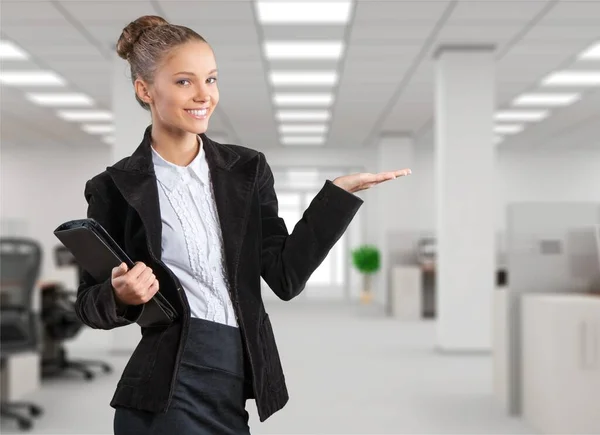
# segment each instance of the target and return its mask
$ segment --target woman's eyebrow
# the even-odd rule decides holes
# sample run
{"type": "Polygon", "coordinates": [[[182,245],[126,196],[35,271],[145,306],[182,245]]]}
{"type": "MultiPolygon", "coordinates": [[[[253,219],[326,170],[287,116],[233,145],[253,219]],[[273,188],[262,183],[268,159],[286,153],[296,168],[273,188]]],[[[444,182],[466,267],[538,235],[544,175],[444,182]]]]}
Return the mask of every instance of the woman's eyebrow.
{"type": "MultiPolygon", "coordinates": [[[[195,76],[196,75],[192,72],[183,71],[176,73],[173,75],[178,75],[182,74],[195,76]]],[[[209,74],[212,74],[218,72],[218,70],[216,69],[214,69],[210,71],[209,74]]]]}

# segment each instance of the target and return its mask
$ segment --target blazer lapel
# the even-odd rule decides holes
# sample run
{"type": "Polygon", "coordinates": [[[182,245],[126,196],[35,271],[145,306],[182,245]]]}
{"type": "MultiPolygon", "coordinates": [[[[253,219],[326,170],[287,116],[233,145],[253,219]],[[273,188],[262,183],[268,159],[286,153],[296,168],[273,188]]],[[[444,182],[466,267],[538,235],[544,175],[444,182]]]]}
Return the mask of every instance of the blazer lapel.
{"type": "Polygon", "coordinates": [[[232,290],[232,297],[237,298],[237,275],[242,244],[245,234],[254,185],[256,181],[257,171],[257,157],[244,161],[239,161],[240,157],[233,149],[225,145],[220,145],[213,142],[204,135],[201,135],[203,142],[209,167],[222,235],[224,252],[228,277],[232,290]]]}
{"type": "Polygon", "coordinates": [[[137,212],[141,219],[153,254],[157,258],[161,259],[161,242],[162,228],[158,192],[151,151],[151,125],[146,130],[141,144],[129,158],[107,168],[107,171],[127,203],[137,212]]]}
{"type": "Polygon", "coordinates": [[[155,178],[152,174],[129,172],[113,168],[107,168],[115,184],[126,201],[137,212],[141,219],[148,238],[150,247],[155,257],[161,259],[161,244],[162,226],[160,212],[160,206],[158,196],[158,191],[155,178]]]}

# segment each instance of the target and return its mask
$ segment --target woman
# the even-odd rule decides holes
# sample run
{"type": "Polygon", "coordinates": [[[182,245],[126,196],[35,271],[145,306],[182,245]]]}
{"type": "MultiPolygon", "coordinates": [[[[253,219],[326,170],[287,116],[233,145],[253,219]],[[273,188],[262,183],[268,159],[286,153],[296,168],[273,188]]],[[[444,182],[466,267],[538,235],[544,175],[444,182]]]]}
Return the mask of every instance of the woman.
{"type": "Polygon", "coordinates": [[[89,216],[101,223],[137,264],[130,270],[122,263],[106,282],[99,283],[84,272],[77,296],[77,312],[82,321],[93,328],[110,329],[136,322],[146,304],[158,290],[173,304],[180,316],[168,326],[142,327],[142,337],[122,374],[110,406],[115,407],[114,434],[208,434],[212,435],[249,433],[245,400],[255,397],[261,422],[286,404],[288,395],[271,325],[261,299],[260,276],[281,299],[290,300],[301,292],[309,278],[345,230],[363,201],[351,193],[411,172],[407,170],[380,174],[355,174],[327,181],[290,235],[278,213],[273,175],[262,153],[240,146],[218,144],[205,135],[210,117],[218,103],[217,70],[213,51],[203,38],[189,28],[169,24],[158,16],[144,16],[126,26],[117,44],[117,54],[129,61],[137,101],[151,113],[152,120],[137,151],[87,182],[85,190],[89,216]]]}

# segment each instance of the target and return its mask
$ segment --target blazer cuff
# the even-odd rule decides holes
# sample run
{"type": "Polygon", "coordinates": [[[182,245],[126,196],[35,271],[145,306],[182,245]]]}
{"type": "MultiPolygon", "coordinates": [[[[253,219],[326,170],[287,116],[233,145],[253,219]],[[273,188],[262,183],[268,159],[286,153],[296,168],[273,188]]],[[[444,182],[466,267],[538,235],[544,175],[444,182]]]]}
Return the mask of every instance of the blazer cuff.
{"type": "Polygon", "coordinates": [[[121,321],[126,321],[131,323],[135,323],[140,318],[144,308],[144,304],[140,305],[130,305],[126,307],[123,313],[119,313],[117,310],[117,318],[121,321]]]}
{"type": "Polygon", "coordinates": [[[317,202],[324,207],[332,207],[339,211],[346,213],[352,216],[354,216],[363,203],[362,199],[355,195],[334,184],[331,180],[326,180],[324,185],[316,197],[317,202]]]}
{"type": "Polygon", "coordinates": [[[110,312],[114,313],[115,318],[118,324],[123,325],[134,323],[138,320],[142,313],[144,305],[132,306],[134,305],[128,305],[123,312],[119,311],[117,306],[116,297],[110,279],[104,284],[105,290],[111,293],[112,297],[108,298],[110,301],[111,307],[109,308],[110,312]]]}

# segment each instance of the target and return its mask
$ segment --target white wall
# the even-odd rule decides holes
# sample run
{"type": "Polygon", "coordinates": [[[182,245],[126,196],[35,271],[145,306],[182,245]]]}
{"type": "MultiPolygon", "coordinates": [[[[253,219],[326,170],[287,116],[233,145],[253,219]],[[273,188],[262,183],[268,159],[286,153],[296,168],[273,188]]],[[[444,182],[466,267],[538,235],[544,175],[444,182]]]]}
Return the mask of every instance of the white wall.
{"type": "MultiPolygon", "coordinates": [[[[53,234],[53,230],[64,221],[86,217],[87,204],[83,195],[85,182],[110,164],[110,147],[91,147],[80,144],[66,144],[61,147],[46,148],[43,143],[33,147],[9,147],[3,145],[0,166],[1,181],[0,196],[0,218],[6,219],[26,220],[26,234],[20,234],[41,241],[43,252],[43,263],[40,281],[59,281],[69,289],[76,290],[77,278],[75,270],[61,270],[55,268],[53,254],[54,247],[60,243],[53,234]]],[[[108,349],[111,341],[110,335],[103,331],[92,330],[86,327],[67,347],[75,353],[108,349]]]]}
{"type": "MultiPolygon", "coordinates": [[[[545,152],[535,151],[504,151],[500,146],[497,153],[496,176],[496,227],[498,231],[505,231],[506,204],[513,202],[530,201],[600,201],[600,149],[578,150],[554,150],[545,152]]],[[[421,231],[432,231],[435,227],[433,147],[421,144],[416,149],[412,176],[416,192],[414,201],[411,205],[413,211],[405,217],[412,220],[412,228],[421,231]]]]}
{"type": "Polygon", "coordinates": [[[595,202],[600,201],[600,146],[598,149],[553,151],[545,153],[535,152],[513,152],[499,153],[496,186],[498,197],[497,228],[503,231],[505,227],[505,204],[512,202],[531,201],[552,201],[595,202]]]}
{"type": "Polygon", "coordinates": [[[87,204],[83,195],[85,182],[110,164],[110,147],[91,147],[79,144],[66,144],[61,147],[46,148],[43,143],[35,147],[2,147],[2,156],[0,169],[1,177],[1,201],[0,216],[4,219],[23,219],[27,221],[28,236],[41,242],[44,250],[44,258],[41,278],[45,280],[60,279],[65,276],[54,269],[53,249],[60,243],[53,234],[53,230],[64,221],[86,217],[87,204]]]}

